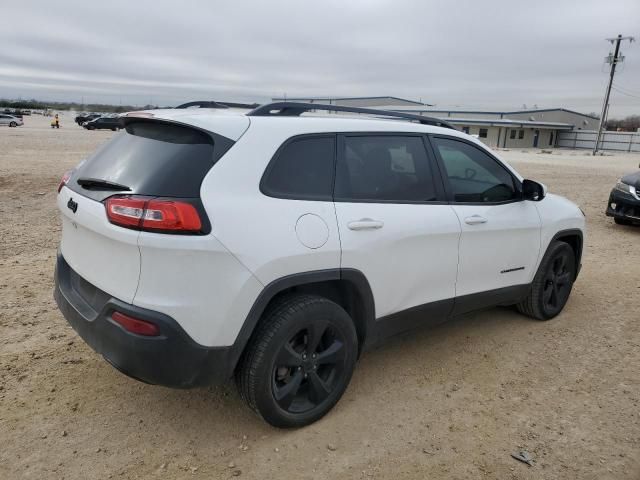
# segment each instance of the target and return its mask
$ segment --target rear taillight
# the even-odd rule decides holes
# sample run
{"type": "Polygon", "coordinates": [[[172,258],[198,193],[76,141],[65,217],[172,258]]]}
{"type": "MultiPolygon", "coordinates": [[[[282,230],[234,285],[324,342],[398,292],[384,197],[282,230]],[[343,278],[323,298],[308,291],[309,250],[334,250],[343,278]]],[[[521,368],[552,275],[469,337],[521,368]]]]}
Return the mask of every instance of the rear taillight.
{"type": "Polygon", "coordinates": [[[65,172],[62,177],[58,186],[57,191],[59,193],[63,187],[67,184],[71,176],[72,172],[72,170],[65,172]]]}
{"type": "Polygon", "coordinates": [[[110,222],[120,226],[141,230],[182,233],[196,233],[202,230],[202,222],[200,216],[195,206],[188,202],[175,199],[152,199],[136,196],[116,196],[106,199],[106,205],[107,215],[110,222]]]}
{"type": "Polygon", "coordinates": [[[132,333],[145,336],[160,336],[160,331],[157,325],[151,322],[135,318],[117,311],[112,313],[111,318],[126,330],[132,333]]]}

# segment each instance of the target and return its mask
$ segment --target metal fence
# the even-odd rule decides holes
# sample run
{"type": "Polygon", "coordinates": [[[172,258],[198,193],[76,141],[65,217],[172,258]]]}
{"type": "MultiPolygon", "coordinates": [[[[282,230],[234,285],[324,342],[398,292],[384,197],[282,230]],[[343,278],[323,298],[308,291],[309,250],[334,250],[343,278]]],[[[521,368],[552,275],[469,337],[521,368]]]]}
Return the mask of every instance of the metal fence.
{"type": "MultiPolygon", "coordinates": [[[[605,150],[632,152],[640,152],[640,132],[603,132],[600,143],[600,149],[605,150]]],[[[558,132],[557,147],[561,147],[577,149],[588,149],[592,150],[595,146],[597,131],[590,131],[580,130],[578,131],[564,131],[558,132]]]]}

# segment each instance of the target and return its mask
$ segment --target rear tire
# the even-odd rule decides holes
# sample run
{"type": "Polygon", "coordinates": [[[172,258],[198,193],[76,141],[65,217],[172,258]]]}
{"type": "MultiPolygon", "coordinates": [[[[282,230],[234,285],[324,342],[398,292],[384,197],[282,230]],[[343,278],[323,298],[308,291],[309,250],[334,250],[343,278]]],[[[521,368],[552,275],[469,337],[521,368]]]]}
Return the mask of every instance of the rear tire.
{"type": "Polygon", "coordinates": [[[301,427],[317,421],[332,409],[342,396],[351,378],[357,358],[358,344],[355,328],[352,320],[345,310],[335,303],[323,297],[312,295],[288,295],[274,302],[266,311],[243,356],[236,377],[237,386],[242,397],[249,406],[266,421],[277,428],[301,427]]]}
{"type": "Polygon", "coordinates": [[[569,297],[576,274],[576,265],[575,252],[567,243],[560,241],[554,241],[550,245],[533,280],[530,294],[516,306],[520,312],[537,320],[548,320],[558,315],[564,307],[569,297]]]}

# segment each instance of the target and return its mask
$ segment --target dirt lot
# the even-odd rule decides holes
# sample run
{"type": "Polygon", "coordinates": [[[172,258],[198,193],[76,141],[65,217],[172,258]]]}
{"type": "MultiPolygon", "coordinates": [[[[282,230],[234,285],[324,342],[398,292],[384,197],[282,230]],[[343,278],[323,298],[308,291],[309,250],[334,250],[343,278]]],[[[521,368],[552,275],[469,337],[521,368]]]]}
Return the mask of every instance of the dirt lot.
{"type": "Polygon", "coordinates": [[[80,341],[55,307],[52,297],[52,273],[60,228],[55,206],[55,189],[61,175],[114,133],[86,131],[76,126],[67,114],[60,130],[51,130],[46,119],[27,116],[25,128],[0,128],[0,479],[205,478],[289,478],[500,479],[581,478],[640,479],[640,228],[619,227],[603,215],[610,188],[621,174],[637,168],[640,155],[620,155],[595,158],[568,150],[550,155],[533,152],[509,151],[501,153],[525,175],[546,183],[550,189],[579,203],[587,215],[589,230],[581,275],[563,315],[548,323],[532,321],[504,308],[488,310],[400,339],[362,357],[346,395],[328,417],[309,427],[294,431],[277,431],[256,418],[242,403],[233,386],[183,391],[141,384],[120,374],[80,341]],[[536,461],[532,468],[509,457],[519,447],[528,450],[536,461]]]}

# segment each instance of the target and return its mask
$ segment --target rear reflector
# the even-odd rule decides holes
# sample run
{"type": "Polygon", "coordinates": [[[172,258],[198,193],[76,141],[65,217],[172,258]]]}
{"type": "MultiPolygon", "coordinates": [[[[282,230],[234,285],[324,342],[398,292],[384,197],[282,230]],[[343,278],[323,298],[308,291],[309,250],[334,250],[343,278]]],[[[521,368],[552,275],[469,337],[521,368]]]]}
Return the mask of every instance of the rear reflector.
{"type": "Polygon", "coordinates": [[[160,336],[160,331],[158,326],[153,323],[131,317],[118,311],[112,313],[112,319],[126,330],[132,333],[145,336],[160,336]]]}
{"type": "Polygon", "coordinates": [[[175,200],[150,199],[136,196],[115,196],[107,199],[106,204],[107,215],[110,222],[117,225],[140,230],[183,233],[201,232],[202,226],[200,216],[194,205],[185,201],[175,200]]]}

